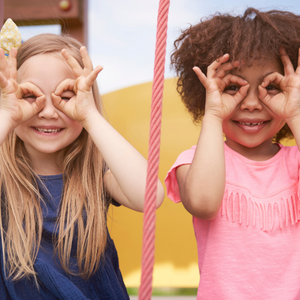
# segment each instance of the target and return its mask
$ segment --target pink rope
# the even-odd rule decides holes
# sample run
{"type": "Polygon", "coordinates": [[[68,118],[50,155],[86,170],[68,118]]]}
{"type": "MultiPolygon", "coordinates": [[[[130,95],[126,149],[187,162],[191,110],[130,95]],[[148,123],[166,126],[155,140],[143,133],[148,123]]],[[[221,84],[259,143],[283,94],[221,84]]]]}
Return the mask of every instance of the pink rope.
{"type": "Polygon", "coordinates": [[[164,82],[165,60],[167,32],[167,25],[170,0],[160,0],[158,15],[156,41],[155,60],[152,96],[150,130],[149,148],[147,174],[147,178],[145,198],[143,233],[142,262],[142,268],[141,285],[139,291],[139,300],[150,300],[152,292],[152,285],[155,247],[155,216],[156,206],[157,186],[159,159],[161,124],[163,88],[164,82]]]}

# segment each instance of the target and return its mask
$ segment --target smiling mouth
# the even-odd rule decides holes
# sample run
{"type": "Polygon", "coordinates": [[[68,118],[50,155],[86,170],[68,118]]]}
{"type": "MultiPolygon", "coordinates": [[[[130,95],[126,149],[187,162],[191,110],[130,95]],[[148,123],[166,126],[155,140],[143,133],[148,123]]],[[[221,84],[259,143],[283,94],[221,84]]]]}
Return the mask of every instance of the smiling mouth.
{"type": "Polygon", "coordinates": [[[54,133],[59,132],[63,129],[59,128],[61,129],[51,129],[39,128],[35,127],[36,130],[40,132],[47,133],[54,133]]]}
{"type": "Polygon", "coordinates": [[[261,125],[265,123],[266,122],[268,121],[266,121],[253,123],[245,122],[239,122],[235,121],[238,123],[242,125],[250,126],[251,127],[261,125]]]}

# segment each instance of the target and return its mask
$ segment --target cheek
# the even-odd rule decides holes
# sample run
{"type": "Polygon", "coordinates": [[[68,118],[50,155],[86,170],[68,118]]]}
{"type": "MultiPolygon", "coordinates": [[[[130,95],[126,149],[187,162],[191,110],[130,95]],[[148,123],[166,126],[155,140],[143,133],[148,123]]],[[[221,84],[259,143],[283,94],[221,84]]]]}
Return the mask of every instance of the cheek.
{"type": "Polygon", "coordinates": [[[26,127],[27,122],[26,122],[24,123],[23,123],[15,128],[14,131],[19,138],[23,140],[25,135],[26,135],[27,125],[26,127]]]}
{"type": "Polygon", "coordinates": [[[69,120],[66,120],[66,124],[67,123],[69,128],[72,128],[72,133],[73,131],[74,136],[78,137],[82,131],[83,127],[81,124],[76,121],[71,119],[67,117],[65,117],[69,120]]]}
{"type": "Polygon", "coordinates": [[[74,129],[76,137],[77,138],[81,133],[83,129],[83,128],[79,123],[79,126],[76,126],[74,129]]]}
{"type": "Polygon", "coordinates": [[[280,131],[284,126],[286,123],[283,119],[280,123],[279,121],[278,127],[276,133],[280,131]]]}

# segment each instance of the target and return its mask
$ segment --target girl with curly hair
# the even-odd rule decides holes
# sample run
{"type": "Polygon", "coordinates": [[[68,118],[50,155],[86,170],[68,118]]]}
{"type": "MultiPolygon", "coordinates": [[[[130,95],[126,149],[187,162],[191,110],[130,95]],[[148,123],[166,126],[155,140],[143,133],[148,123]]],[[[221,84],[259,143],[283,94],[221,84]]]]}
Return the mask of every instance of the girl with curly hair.
{"type": "Polygon", "coordinates": [[[300,16],[288,12],[275,10],[264,12],[249,7],[242,16],[218,13],[185,30],[175,42],[175,49],[171,57],[173,65],[178,75],[178,90],[186,107],[193,116],[195,122],[202,121],[201,131],[197,145],[180,154],[165,178],[169,198],[176,202],[182,202],[187,211],[192,214],[198,249],[200,280],[197,299],[300,299],[300,214],[299,210],[300,122],[300,16]],[[294,136],[297,146],[288,147],[280,144],[281,139],[294,136]]]}

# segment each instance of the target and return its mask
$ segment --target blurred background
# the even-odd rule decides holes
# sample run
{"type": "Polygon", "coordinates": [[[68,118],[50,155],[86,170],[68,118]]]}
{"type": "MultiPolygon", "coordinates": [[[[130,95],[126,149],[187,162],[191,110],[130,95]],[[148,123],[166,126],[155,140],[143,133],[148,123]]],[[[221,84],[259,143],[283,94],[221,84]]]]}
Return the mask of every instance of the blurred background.
{"type": "MultiPolygon", "coordinates": [[[[19,25],[23,41],[35,35],[45,32],[57,33],[66,32],[78,39],[87,46],[94,65],[101,65],[105,68],[98,77],[98,81],[103,99],[106,115],[111,124],[136,148],[147,158],[150,114],[152,79],[153,75],[158,0],[0,0],[0,24],[10,17],[19,25]]],[[[171,0],[169,16],[163,111],[159,177],[162,182],[167,172],[181,152],[196,144],[200,127],[193,124],[176,91],[176,80],[174,72],[170,68],[170,57],[174,41],[183,29],[216,12],[240,14],[249,6],[264,10],[274,9],[291,11],[300,15],[300,0],[242,0],[238,1],[230,0],[171,0]]],[[[156,247],[153,285],[154,293],[170,295],[175,294],[185,294],[196,295],[199,278],[196,244],[192,224],[192,217],[186,212],[181,204],[173,204],[167,197],[156,215],[156,247]]],[[[140,283],[143,215],[129,210],[123,207],[114,207],[109,210],[108,227],[118,250],[121,270],[130,294],[135,294],[140,283]]]]}

